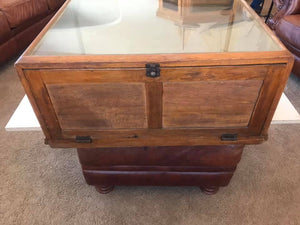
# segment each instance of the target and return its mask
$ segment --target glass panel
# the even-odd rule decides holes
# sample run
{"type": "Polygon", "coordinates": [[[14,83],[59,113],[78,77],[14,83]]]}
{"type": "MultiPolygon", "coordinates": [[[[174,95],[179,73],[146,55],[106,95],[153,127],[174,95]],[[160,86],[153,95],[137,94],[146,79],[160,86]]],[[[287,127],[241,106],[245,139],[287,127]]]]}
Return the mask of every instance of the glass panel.
{"type": "Polygon", "coordinates": [[[248,10],[244,5],[243,0],[204,0],[183,0],[179,1],[169,0],[128,0],[124,1],[118,0],[71,0],[61,17],[46,34],[33,51],[33,55],[77,55],[118,54],[146,54],[169,53],[195,53],[218,52],[242,52],[265,51],[277,51],[282,49],[269,35],[248,10]],[[174,5],[178,4],[178,12],[164,7],[166,3],[174,5]]]}

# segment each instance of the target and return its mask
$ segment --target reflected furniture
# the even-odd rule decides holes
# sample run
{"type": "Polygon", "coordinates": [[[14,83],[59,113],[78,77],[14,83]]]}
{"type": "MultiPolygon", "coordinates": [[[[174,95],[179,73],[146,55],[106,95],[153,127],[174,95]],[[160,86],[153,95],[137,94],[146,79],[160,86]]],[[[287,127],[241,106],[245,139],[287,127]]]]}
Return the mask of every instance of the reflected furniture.
{"type": "MultiPolygon", "coordinates": [[[[229,183],[240,159],[245,145],[261,143],[266,140],[269,126],[293,64],[292,56],[244,0],[234,0],[230,14],[222,14],[222,9],[216,15],[223,20],[200,21],[198,16],[193,23],[197,25],[188,27],[185,37],[178,30],[178,25],[171,19],[163,18],[157,15],[160,1],[134,0],[123,1],[103,0],[99,9],[104,13],[110,10],[121,12],[115,22],[96,26],[80,26],[87,15],[78,12],[87,12],[90,16],[94,8],[81,10],[83,0],[74,0],[66,2],[55,17],[26,51],[16,64],[17,71],[45,135],[45,143],[54,148],[76,148],[86,182],[102,193],[110,192],[115,185],[158,185],[199,186],[205,193],[212,194],[229,183]]],[[[214,4],[205,9],[215,11],[214,4]]]]}
{"type": "Polygon", "coordinates": [[[295,60],[294,65],[292,72],[299,77],[300,77],[300,0],[282,0],[284,1],[273,0],[275,6],[276,6],[277,10],[276,14],[271,18],[267,22],[271,29],[273,29],[275,33],[280,39],[287,48],[294,56],[295,60]]]}
{"type": "Polygon", "coordinates": [[[193,26],[201,22],[210,22],[217,21],[222,22],[222,17],[220,17],[220,14],[226,14],[228,15],[231,11],[233,3],[233,0],[214,0],[210,1],[204,0],[168,0],[170,1],[163,0],[159,0],[159,7],[157,13],[158,16],[168,19],[173,20],[176,24],[193,26]]]}

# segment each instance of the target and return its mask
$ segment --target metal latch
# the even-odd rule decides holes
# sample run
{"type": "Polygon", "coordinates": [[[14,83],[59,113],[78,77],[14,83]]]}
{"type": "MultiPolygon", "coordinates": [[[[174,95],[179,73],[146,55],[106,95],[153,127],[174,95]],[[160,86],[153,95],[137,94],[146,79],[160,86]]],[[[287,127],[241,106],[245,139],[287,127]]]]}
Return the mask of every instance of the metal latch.
{"type": "Polygon", "coordinates": [[[149,77],[153,78],[161,76],[160,75],[160,64],[158,63],[149,63],[147,64],[146,65],[146,76],[149,77]]]}
{"type": "Polygon", "coordinates": [[[76,136],[76,143],[92,143],[92,138],[89,136],[76,136]]]}
{"type": "Polygon", "coordinates": [[[221,136],[221,140],[224,141],[237,141],[237,134],[224,134],[221,136]]]}

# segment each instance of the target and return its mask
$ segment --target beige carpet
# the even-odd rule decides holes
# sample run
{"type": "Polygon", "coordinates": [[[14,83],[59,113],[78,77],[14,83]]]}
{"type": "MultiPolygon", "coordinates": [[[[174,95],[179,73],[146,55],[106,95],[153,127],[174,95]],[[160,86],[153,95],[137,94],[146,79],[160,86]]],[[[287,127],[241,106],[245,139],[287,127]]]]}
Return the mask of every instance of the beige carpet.
{"type": "Polygon", "coordinates": [[[225,224],[236,225],[258,224],[271,225],[300,225],[300,125],[272,125],[269,134],[269,141],[261,145],[246,147],[243,157],[229,186],[221,189],[215,196],[208,196],[201,193],[197,187],[118,187],[111,193],[107,195],[99,195],[94,188],[86,184],[81,173],[81,169],[74,149],[52,149],[43,144],[43,136],[41,132],[5,132],[4,126],[23,96],[24,92],[11,63],[0,69],[0,159],[0,224],[6,225],[15,224],[29,225],[38,224],[76,224],[83,225],[88,224],[157,225],[161,224],[172,225],[180,224],[195,225],[221,225],[225,224]]]}

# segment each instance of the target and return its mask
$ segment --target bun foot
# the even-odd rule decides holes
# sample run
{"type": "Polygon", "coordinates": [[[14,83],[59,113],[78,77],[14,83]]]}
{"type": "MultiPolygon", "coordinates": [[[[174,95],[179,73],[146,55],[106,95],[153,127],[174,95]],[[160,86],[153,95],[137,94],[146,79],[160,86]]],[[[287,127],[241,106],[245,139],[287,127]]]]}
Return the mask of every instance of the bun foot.
{"type": "Polygon", "coordinates": [[[110,192],[114,189],[114,186],[110,185],[98,185],[100,186],[95,186],[95,188],[98,192],[102,194],[106,194],[110,192]]]}
{"type": "Polygon", "coordinates": [[[201,191],[206,194],[209,195],[213,195],[217,193],[219,189],[219,187],[217,186],[212,186],[208,187],[200,187],[201,191]]]}

